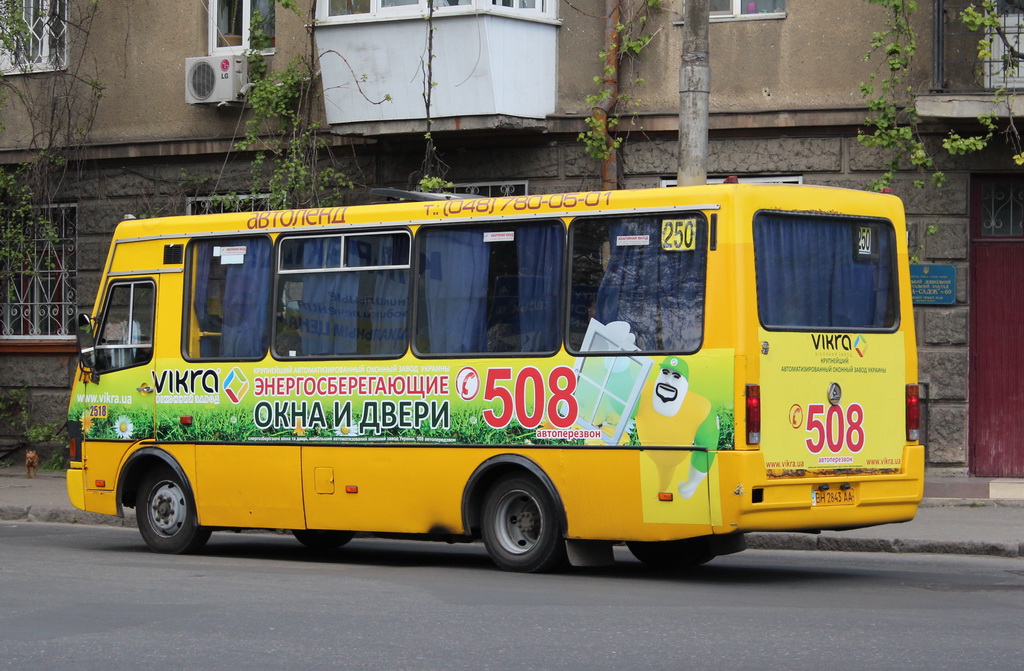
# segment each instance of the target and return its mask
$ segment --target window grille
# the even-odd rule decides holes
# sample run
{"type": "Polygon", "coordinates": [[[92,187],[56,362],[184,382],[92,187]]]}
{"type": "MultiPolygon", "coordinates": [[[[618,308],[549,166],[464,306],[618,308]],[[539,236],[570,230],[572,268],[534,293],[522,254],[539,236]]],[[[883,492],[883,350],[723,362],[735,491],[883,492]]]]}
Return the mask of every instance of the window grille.
{"type": "MultiPolygon", "coordinates": [[[[0,338],[61,339],[74,337],[73,321],[77,308],[77,206],[72,204],[55,204],[38,209],[39,220],[31,224],[28,232],[15,247],[11,256],[3,258],[0,273],[2,280],[2,293],[0,299],[0,338]]],[[[8,221],[4,225],[18,225],[8,221]]]]}

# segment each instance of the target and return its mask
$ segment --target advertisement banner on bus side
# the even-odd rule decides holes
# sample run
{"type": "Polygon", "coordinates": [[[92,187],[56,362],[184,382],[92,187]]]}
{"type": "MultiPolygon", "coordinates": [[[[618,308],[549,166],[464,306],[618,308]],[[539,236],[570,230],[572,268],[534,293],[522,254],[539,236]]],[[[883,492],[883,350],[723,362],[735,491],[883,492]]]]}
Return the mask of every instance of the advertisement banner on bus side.
{"type": "Polygon", "coordinates": [[[712,450],[733,447],[733,350],[705,350],[693,356],[622,355],[525,359],[400,360],[367,362],[215,363],[205,366],[165,359],[146,372],[152,377],[152,396],[143,403],[130,392],[138,386],[139,369],[104,374],[101,386],[87,385],[72,400],[69,419],[82,421],[86,437],[130,441],[151,435],[146,428],[155,425],[157,440],[188,442],[442,443],[472,445],[504,444],[701,446],[712,450]]]}

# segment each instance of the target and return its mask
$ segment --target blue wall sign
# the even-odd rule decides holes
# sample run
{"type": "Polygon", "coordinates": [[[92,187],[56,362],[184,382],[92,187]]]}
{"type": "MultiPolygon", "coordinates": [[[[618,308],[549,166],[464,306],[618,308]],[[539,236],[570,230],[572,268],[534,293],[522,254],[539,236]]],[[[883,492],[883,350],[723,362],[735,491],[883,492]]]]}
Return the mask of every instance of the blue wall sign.
{"type": "Polygon", "coordinates": [[[914,304],[954,304],[956,300],[956,267],[952,265],[928,264],[911,264],[910,271],[912,295],[914,304]]]}

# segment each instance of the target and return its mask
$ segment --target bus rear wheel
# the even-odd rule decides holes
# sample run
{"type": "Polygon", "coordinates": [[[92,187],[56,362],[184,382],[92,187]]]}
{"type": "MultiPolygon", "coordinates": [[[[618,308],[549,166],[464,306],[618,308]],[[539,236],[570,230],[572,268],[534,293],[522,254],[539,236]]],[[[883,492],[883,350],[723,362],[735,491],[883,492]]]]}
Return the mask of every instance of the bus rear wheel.
{"type": "Polygon", "coordinates": [[[516,572],[543,572],[552,570],[566,564],[567,557],[563,533],[554,501],[549,493],[534,477],[512,474],[500,478],[489,491],[484,504],[483,531],[484,544],[491,558],[500,569],[516,572]]]}
{"type": "Polygon", "coordinates": [[[348,543],[355,536],[354,532],[346,531],[320,530],[292,530],[293,536],[303,545],[318,552],[328,552],[341,547],[348,543]]]}
{"type": "Polygon", "coordinates": [[[698,537],[688,539],[653,542],[631,541],[627,542],[627,547],[636,558],[648,566],[662,570],[678,570],[701,565],[708,562],[716,556],[707,538],[698,537]]]}
{"type": "Polygon", "coordinates": [[[162,466],[149,470],[141,481],[136,500],[136,512],[138,528],[148,547],[155,552],[173,554],[188,554],[198,552],[210,538],[211,530],[198,524],[194,500],[178,476],[170,467],[162,466]]]}

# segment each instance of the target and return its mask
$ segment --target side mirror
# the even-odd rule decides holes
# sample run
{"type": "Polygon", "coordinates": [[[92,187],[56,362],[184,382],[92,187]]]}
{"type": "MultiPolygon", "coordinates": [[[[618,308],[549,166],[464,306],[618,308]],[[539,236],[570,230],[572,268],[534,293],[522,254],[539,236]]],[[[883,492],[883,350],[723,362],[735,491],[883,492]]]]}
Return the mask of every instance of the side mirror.
{"type": "Polygon", "coordinates": [[[96,361],[95,342],[93,323],[88,314],[80,313],[77,318],[76,331],[76,336],[80,360],[80,366],[84,370],[92,372],[92,382],[98,381],[98,375],[95,370],[96,361]]]}

